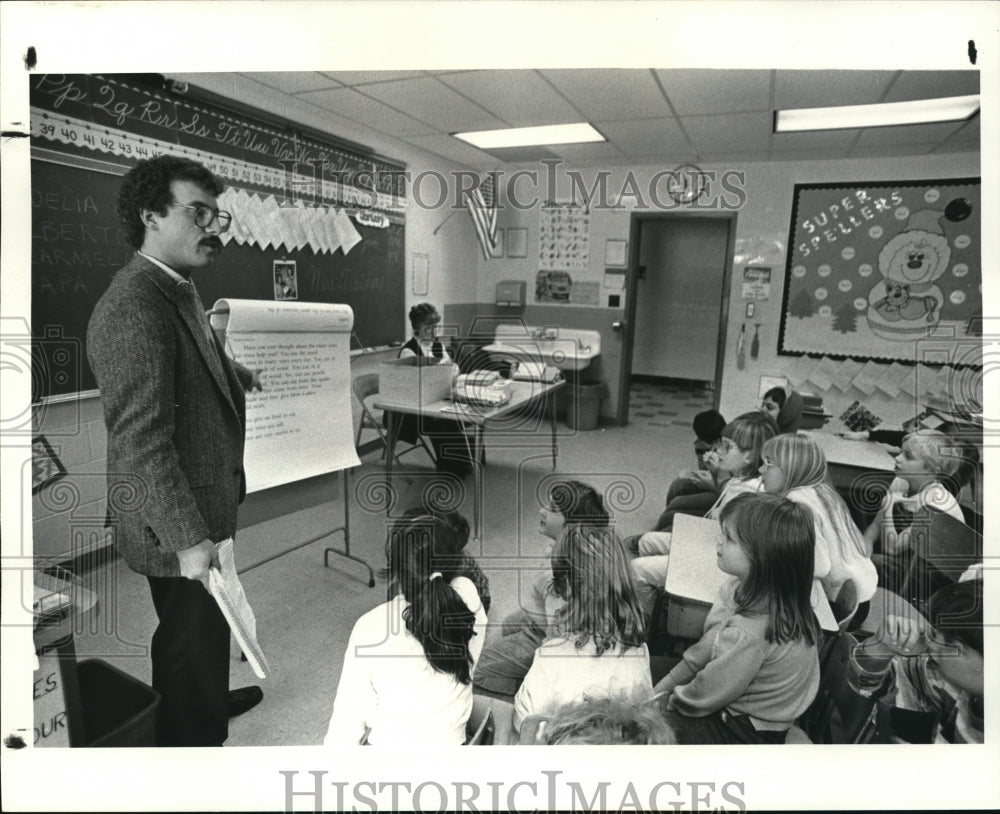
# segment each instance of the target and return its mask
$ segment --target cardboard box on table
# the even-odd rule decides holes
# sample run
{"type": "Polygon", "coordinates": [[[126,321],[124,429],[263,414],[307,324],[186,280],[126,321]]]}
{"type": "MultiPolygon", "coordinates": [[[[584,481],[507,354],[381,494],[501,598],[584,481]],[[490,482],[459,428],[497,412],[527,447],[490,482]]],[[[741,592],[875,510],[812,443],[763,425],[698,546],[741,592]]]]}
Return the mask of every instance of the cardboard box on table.
{"type": "Polygon", "coordinates": [[[417,403],[425,405],[450,397],[452,388],[453,366],[434,358],[412,356],[382,362],[379,367],[379,401],[401,404],[417,403]]]}

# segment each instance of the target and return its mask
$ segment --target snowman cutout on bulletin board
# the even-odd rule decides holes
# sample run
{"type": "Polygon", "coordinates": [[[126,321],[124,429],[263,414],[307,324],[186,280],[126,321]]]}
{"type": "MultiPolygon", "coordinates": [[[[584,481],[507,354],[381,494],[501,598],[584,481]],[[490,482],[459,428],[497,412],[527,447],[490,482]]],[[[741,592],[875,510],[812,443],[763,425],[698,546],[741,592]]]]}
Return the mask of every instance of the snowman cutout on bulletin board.
{"type": "Polygon", "coordinates": [[[924,209],[911,214],[906,228],[884,244],[879,253],[878,266],[883,279],[874,285],[868,296],[867,323],[874,334],[890,340],[905,340],[929,334],[938,324],[945,297],[935,281],[943,275],[949,266],[951,251],[941,223],[942,218],[957,223],[969,217],[972,208],[966,199],[960,198],[950,202],[943,212],[935,209],[924,209]]]}

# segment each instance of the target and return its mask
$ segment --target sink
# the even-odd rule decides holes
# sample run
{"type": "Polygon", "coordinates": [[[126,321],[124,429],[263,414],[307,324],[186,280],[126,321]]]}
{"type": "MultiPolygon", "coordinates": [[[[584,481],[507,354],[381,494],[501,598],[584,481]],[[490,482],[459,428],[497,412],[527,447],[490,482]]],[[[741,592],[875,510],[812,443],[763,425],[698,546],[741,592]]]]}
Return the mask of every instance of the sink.
{"type": "Polygon", "coordinates": [[[531,327],[516,325],[499,325],[496,330],[495,343],[483,348],[495,360],[517,360],[540,361],[564,371],[583,371],[600,352],[601,337],[598,331],[549,327],[531,327]]]}

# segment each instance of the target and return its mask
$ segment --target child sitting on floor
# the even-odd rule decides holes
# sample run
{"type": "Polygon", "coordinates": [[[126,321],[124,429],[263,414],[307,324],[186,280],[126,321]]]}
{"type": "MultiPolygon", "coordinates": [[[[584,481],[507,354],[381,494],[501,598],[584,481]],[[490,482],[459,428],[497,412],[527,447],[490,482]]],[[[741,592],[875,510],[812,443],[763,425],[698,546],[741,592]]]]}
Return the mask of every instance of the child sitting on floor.
{"type": "Polygon", "coordinates": [[[849,664],[848,681],[860,694],[870,694],[882,687],[887,673],[892,672],[893,689],[884,701],[892,705],[888,716],[892,738],[915,743],[984,743],[983,583],[978,578],[945,586],[933,594],[928,604],[928,618],[887,616],[876,635],[855,646],[849,664]]]}
{"type": "Polygon", "coordinates": [[[645,640],[645,621],[635,594],[629,563],[619,539],[612,528],[580,524],[567,527],[556,543],[551,556],[552,589],[564,602],[556,617],[553,632],[536,650],[533,661],[514,699],[513,729],[518,733],[522,719],[533,714],[546,715],[562,705],[584,699],[645,693],[648,698],[652,690],[649,655],[645,640]]]}
{"type": "MultiPolygon", "coordinates": [[[[545,638],[551,623],[564,600],[554,592],[550,568],[530,573],[519,594],[519,607],[504,619],[501,637],[490,641],[483,652],[477,672],[475,683],[478,691],[509,700],[517,691],[534,658],[535,651],[545,638]]],[[[602,497],[593,487],[576,480],[556,480],[549,488],[540,511],[540,532],[546,540],[545,555],[551,555],[552,546],[567,526],[582,523],[597,527],[607,527],[611,521],[602,497]]]]}
{"type": "MultiPolygon", "coordinates": [[[[437,509],[430,505],[411,507],[402,513],[401,522],[406,523],[417,517],[424,516],[429,523],[431,518],[437,518],[452,530],[453,535],[438,535],[435,539],[435,544],[439,547],[434,554],[440,558],[449,558],[450,565],[458,575],[466,577],[475,585],[484,609],[488,614],[491,604],[491,598],[488,578],[474,557],[465,550],[470,538],[470,527],[467,519],[457,511],[437,509]]],[[[392,596],[398,593],[398,586],[390,586],[389,595],[392,596]]],[[[382,569],[381,576],[387,576],[387,569],[382,569]]]]}
{"type": "MultiPolygon", "coordinates": [[[[712,455],[712,463],[724,484],[717,500],[705,516],[714,519],[725,505],[739,493],[759,491],[761,484],[758,474],[762,459],[761,451],[765,443],[776,434],[776,426],[771,418],[760,412],[744,413],[725,426],[722,438],[712,455]]],[[[658,531],[628,538],[625,549],[636,558],[632,561],[637,591],[647,617],[651,617],[656,599],[665,584],[670,546],[671,532],[658,531]]]]}
{"type": "Polygon", "coordinates": [[[454,549],[453,532],[442,520],[427,516],[420,516],[395,524],[389,535],[386,551],[391,581],[401,592],[360,617],[351,632],[324,744],[348,746],[361,744],[421,747],[459,745],[465,742],[467,722],[472,710],[472,676],[485,634],[486,614],[472,581],[453,572],[451,557],[438,557],[434,551],[454,549]]]}
{"type": "Polygon", "coordinates": [[[719,568],[733,577],[723,585],[707,617],[702,639],[685,652],[681,662],[656,685],[655,692],[664,694],[667,719],[682,744],[783,743],[789,728],[813,701],[818,690],[820,674],[817,647],[819,632],[810,601],[815,547],[813,522],[807,509],[784,498],[763,494],[742,494],[724,506],[719,520],[724,534],[717,553],[719,568]]]}
{"type": "MultiPolygon", "coordinates": [[[[957,486],[953,477],[960,466],[960,458],[949,453],[956,444],[940,431],[923,429],[909,434],[903,440],[901,451],[896,457],[895,478],[890,485],[881,508],[864,534],[867,544],[877,552],[872,558],[878,572],[879,584],[892,592],[901,591],[913,556],[911,539],[914,514],[927,510],[943,512],[964,523],[964,516],[956,498],[957,486]]],[[[945,583],[939,580],[932,585],[932,591],[945,583]]]]}
{"type": "Polygon", "coordinates": [[[816,589],[813,594],[813,604],[822,628],[835,632],[839,627],[830,608],[847,580],[852,580],[856,589],[858,605],[851,623],[855,627],[867,617],[869,600],[873,597],[878,583],[876,570],[870,558],[871,552],[864,538],[852,519],[847,505],[827,480],[827,460],[822,450],[811,437],[800,434],[780,434],[764,444],[761,477],[764,491],[783,496],[808,508],[814,521],[816,543],[815,562],[816,589]]]}

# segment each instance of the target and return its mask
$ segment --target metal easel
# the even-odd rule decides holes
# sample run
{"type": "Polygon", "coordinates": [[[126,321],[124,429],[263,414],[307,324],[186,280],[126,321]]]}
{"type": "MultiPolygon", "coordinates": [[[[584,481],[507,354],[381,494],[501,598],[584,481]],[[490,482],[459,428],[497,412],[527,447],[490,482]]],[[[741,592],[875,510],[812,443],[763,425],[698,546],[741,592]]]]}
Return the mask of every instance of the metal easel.
{"type": "Polygon", "coordinates": [[[373,588],[376,584],[374,570],[366,561],[350,552],[349,504],[350,493],[349,486],[350,469],[342,470],[343,478],[344,524],[340,526],[313,537],[292,547],[269,556],[239,570],[240,574],[244,573],[276,559],[298,549],[312,544],[327,537],[340,533],[344,534],[344,550],[328,546],[324,551],[324,567],[329,567],[329,555],[333,553],[364,565],[369,573],[368,587],[373,588]]]}

